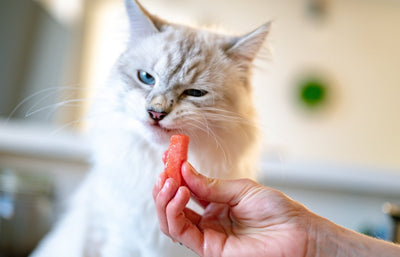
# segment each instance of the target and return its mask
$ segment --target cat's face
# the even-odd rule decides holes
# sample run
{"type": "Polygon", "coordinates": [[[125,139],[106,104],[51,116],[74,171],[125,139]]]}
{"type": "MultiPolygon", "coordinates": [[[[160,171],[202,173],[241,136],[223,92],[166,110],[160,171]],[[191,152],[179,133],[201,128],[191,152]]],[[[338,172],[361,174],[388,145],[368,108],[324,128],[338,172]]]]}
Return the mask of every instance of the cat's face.
{"type": "Polygon", "coordinates": [[[215,44],[218,40],[215,35],[201,35],[196,32],[190,32],[184,29],[171,28],[164,32],[156,34],[132,45],[121,58],[118,71],[125,84],[126,92],[123,96],[127,114],[139,120],[159,137],[164,135],[168,139],[171,133],[189,133],[194,130],[207,131],[224,117],[228,118],[239,111],[240,98],[249,98],[249,93],[245,84],[246,76],[227,57],[220,46],[215,44]]]}
{"type": "Polygon", "coordinates": [[[206,31],[195,30],[187,27],[169,24],[150,16],[134,1],[126,0],[131,23],[131,40],[126,50],[118,61],[115,71],[121,85],[117,94],[127,119],[134,119],[140,123],[144,133],[159,142],[168,142],[171,134],[184,133],[190,136],[205,134],[212,135],[219,129],[227,129],[231,126],[235,126],[244,121],[243,116],[250,115],[252,111],[250,86],[248,84],[249,66],[269,29],[265,28],[243,37],[225,36],[206,31]]]}

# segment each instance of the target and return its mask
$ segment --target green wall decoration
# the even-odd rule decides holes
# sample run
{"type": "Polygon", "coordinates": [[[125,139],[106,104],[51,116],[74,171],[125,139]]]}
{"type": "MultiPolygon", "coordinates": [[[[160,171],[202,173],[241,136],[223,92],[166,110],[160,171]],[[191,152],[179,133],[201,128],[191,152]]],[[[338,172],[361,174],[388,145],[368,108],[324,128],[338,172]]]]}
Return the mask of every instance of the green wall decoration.
{"type": "Polygon", "coordinates": [[[309,76],[301,80],[298,84],[298,90],[297,97],[301,104],[306,107],[312,109],[318,109],[325,105],[327,101],[329,91],[327,82],[323,79],[316,76],[309,76]]]}

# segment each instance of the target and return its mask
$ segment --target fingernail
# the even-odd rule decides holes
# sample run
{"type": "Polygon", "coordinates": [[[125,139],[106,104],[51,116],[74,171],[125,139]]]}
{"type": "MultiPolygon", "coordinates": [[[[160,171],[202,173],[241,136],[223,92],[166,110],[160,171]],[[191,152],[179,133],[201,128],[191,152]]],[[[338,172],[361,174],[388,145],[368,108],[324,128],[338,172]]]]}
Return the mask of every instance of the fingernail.
{"type": "Polygon", "coordinates": [[[188,162],[187,165],[188,163],[189,167],[191,170],[195,175],[199,175],[199,174],[192,165],[188,162]]]}

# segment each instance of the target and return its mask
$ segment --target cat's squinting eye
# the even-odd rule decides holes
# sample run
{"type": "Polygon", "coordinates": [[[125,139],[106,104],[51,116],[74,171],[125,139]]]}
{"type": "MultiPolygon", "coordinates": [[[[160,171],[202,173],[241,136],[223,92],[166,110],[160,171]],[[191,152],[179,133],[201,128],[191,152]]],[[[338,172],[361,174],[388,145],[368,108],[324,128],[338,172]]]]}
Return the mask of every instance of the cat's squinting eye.
{"type": "Polygon", "coordinates": [[[197,97],[201,97],[207,94],[208,92],[204,90],[192,89],[188,89],[184,91],[184,94],[190,96],[197,97]]]}
{"type": "Polygon", "coordinates": [[[137,74],[138,80],[147,85],[151,85],[151,86],[155,84],[155,79],[152,75],[147,72],[142,70],[138,70],[137,74]]]}

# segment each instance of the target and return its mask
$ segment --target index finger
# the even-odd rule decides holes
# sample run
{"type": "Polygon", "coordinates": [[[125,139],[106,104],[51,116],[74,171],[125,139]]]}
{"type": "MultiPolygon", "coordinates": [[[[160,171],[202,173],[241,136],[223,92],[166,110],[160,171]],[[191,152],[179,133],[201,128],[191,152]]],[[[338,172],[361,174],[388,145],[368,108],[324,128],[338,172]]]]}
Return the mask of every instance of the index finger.
{"type": "Polygon", "coordinates": [[[204,203],[211,202],[220,203],[224,203],[233,206],[237,205],[240,201],[252,188],[260,186],[259,184],[249,179],[223,180],[219,179],[209,178],[199,173],[186,161],[182,166],[182,175],[187,185],[190,190],[198,199],[204,203]]]}

